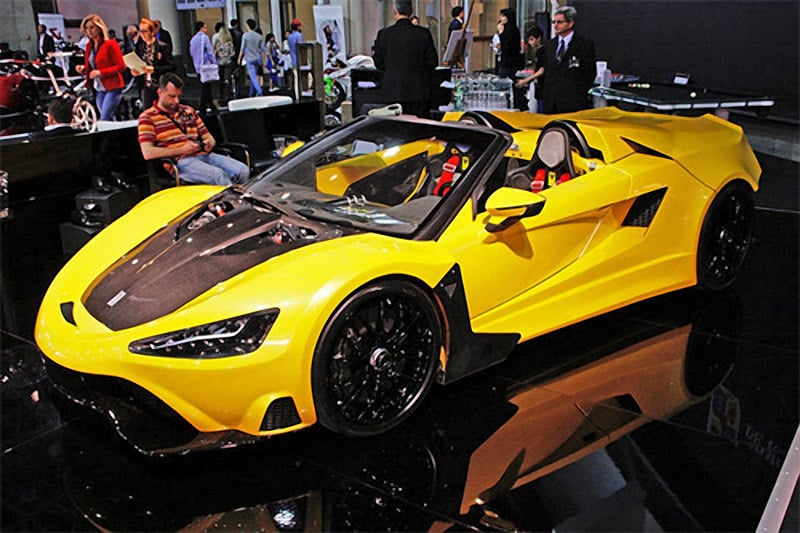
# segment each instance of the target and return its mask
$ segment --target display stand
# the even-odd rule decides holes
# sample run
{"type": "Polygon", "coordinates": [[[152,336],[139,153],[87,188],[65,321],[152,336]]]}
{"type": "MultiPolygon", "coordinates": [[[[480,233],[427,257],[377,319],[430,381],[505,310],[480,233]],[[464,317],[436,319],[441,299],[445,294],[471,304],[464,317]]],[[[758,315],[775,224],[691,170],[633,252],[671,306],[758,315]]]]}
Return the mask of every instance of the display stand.
{"type": "Polygon", "coordinates": [[[297,73],[295,87],[295,98],[298,102],[304,99],[310,99],[324,101],[325,90],[324,86],[322,52],[322,47],[320,43],[316,42],[308,42],[306,43],[299,43],[297,52],[298,60],[297,73]]]}
{"type": "Polygon", "coordinates": [[[467,30],[455,30],[450,35],[446,49],[443,56],[443,63],[453,67],[462,68],[469,73],[469,53],[473,42],[474,34],[473,30],[469,29],[467,30]]]}

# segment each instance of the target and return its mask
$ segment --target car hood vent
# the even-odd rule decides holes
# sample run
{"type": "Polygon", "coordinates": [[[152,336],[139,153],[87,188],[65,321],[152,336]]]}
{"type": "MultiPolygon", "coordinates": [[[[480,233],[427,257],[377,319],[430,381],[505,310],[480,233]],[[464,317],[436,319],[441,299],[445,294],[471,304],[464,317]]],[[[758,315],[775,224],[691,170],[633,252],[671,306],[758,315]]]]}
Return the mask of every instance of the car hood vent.
{"type": "Polygon", "coordinates": [[[114,264],[97,278],[84,298],[85,307],[97,319],[112,330],[121,330],[139,325],[175,311],[215,285],[273,257],[312,243],[342,236],[346,232],[334,227],[298,218],[243,200],[237,193],[229,192],[214,198],[200,208],[164,227],[114,264]]]}

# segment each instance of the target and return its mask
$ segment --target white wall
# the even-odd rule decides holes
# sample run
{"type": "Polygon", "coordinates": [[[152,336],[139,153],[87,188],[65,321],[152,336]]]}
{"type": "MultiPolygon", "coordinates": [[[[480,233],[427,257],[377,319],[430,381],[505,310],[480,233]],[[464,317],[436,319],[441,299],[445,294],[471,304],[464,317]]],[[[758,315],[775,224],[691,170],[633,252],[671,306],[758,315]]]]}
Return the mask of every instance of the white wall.
{"type": "Polygon", "coordinates": [[[2,11],[0,18],[0,42],[8,42],[11,50],[26,50],[31,57],[36,57],[37,47],[37,37],[36,24],[30,0],[3,0],[2,11]]]}

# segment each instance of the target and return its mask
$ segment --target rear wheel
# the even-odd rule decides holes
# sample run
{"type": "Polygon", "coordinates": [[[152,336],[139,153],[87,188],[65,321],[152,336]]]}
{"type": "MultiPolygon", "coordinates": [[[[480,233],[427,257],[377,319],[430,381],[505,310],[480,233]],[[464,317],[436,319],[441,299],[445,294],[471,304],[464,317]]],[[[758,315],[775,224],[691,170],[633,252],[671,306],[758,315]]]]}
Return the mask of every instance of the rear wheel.
{"type": "Polygon", "coordinates": [[[703,288],[716,291],[721,290],[732,284],[741,269],[751,245],[754,221],[754,203],[752,191],[746,183],[737,180],[724,187],[713,201],[705,217],[698,246],[697,261],[697,271],[698,285],[703,288]]]}
{"type": "Polygon", "coordinates": [[[335,432],[352,436],[369,436],[384,432],[405,420],[421,402],[431,386],[437,366],[441,339],[438,316],[433,305],[425,292],[411,283],[395,280],[387,280],[359,289],[343,303],[326,326],[316,349],[312,366],[312,384],[317,417],[322,425],[335,432]]]}

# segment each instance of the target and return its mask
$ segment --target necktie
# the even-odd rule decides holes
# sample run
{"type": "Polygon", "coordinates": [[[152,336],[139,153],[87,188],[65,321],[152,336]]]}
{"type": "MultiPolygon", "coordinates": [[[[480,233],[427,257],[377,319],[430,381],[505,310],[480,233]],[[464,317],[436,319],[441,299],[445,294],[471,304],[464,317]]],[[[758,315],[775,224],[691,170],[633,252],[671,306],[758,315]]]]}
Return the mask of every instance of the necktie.
{"type": "Polygon", "coordinates": [[[559,44],[559,45],[556,56],[558,62],[560,63],[565,53],[565,45],[564,47],[565,42],[564,39],[560,39],[559,44]]]}

